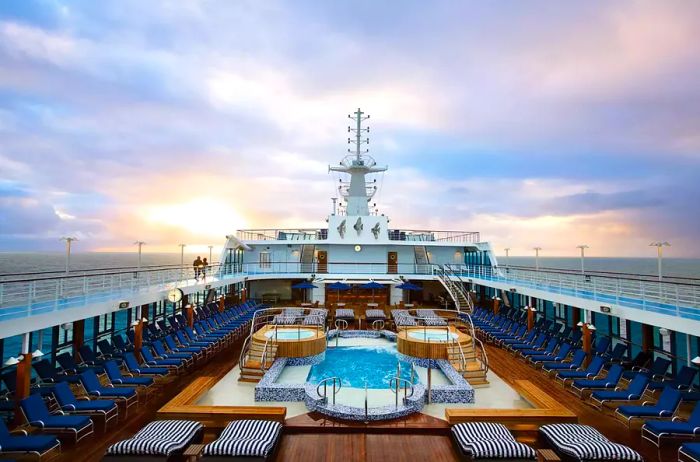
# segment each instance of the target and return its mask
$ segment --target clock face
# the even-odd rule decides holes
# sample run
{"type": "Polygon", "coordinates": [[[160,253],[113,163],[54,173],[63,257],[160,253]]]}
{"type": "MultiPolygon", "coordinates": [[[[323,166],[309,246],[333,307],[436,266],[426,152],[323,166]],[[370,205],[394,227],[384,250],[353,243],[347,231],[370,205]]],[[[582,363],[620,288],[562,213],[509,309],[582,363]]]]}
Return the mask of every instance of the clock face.
{"type": "Polygon", "coordinates": [[[176,303],[180,301],[183,297],[183,293],[181,289],[172,289],[168,292],[167,297],[168,301],[172,303],[176,303]]]}

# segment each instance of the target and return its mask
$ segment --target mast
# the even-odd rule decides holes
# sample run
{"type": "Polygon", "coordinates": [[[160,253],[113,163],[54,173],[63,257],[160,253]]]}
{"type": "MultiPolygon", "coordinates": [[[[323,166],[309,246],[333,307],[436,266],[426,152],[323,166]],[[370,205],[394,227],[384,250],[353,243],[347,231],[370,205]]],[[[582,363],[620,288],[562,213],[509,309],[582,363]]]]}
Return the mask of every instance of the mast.
{"type": "Polygon", "coordinates": [[[362,123],[371,117],[358,108],[356,112],[347,116],[355,123],[348,127],[348,133],[354,133],[354,139],[348,136],[348,144],[355,144],[354,150],[348,148],[349,155],[342,159],[338,166],[329,166],[329,171],[335,171],[350,174],[350,183],[341,181],[339,189],[346,203],[346,216],[366,216],[370,215],[368,204],[376,192],[376,185],[367,186],[366,174],[386,171],[387,167],[379,167],[371,156],[367,155],[370,150],[362,147],[369,144],[369,137],[362,136],[369,133],[370,127],[362,128],[362,123]]]}

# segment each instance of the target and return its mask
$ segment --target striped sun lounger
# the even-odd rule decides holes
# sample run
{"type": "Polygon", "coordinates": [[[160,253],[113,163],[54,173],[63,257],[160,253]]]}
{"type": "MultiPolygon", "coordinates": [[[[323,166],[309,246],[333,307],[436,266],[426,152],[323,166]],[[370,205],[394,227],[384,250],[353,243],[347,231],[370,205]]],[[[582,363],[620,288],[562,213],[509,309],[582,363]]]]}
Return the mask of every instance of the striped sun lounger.
{"type": "Polygon", "coordinates": [[[188,445],[202,441],[203,425],[199,422],[179,420],[161,420],[150,423],[131,438],[114,444],[107,449],[106,457],[111,461],[127,460],[132,461],[145,459],[149,460],[166,460],[170,457],[182,453],[188,445]]]}
{"type": "Polygon", "coordinates": [[[642,456],[632,449],[624,445],[612,442],[594,428],[586,425],[574,424],[552,424],[540,427],[539,432],[553,447],[556,452],[561,456],[567,457],[577,461],[643,461],[642,456]]]}
{"type": "Polygon", "coordinates": [[[275,447],[279,441],[282,428],[281,424],[273,421],[257,420],[240,420],[229,423],[218,439],[205,446],[203,461],[223,460],[232,461],[266,461],[273,455],[275,447]]]}
{"type": "Polygon", "coordinates": [[[524,444],[517,442],[508,429],[503,424],[484,422],[471,422],[454,425],[451,430],[454,440],[463,456],[471,460],[493,460],[504,459],[510,461],[529,461],[535,459],[536,453],[534,449],[524,444]]]}

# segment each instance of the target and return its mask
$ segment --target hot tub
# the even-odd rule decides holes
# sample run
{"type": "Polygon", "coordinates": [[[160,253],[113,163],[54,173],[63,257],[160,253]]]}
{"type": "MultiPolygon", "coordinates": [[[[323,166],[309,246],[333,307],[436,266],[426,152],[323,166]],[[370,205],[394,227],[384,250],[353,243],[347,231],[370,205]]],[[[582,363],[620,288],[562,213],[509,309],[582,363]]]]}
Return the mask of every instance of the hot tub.
{"type": "Polygon", "coordinates": [[[447,332],[443,329],[413,329],[407,332],[408,338],[416,340],[435,342],[445,342],[449,339],[450,341],[454,340],[458,338],[458,334],[451,332],[447,332]]]}
{"type": "Polygon", "coordinates": [[[272,338],[283,341],[288,340],[299,340],[308,339],[316,336],[316,331],[310,329],[304,328],[297,329],[295,328],[279,328],[277,329],[271,329],[264,334],[266,338],[272,338]]]}

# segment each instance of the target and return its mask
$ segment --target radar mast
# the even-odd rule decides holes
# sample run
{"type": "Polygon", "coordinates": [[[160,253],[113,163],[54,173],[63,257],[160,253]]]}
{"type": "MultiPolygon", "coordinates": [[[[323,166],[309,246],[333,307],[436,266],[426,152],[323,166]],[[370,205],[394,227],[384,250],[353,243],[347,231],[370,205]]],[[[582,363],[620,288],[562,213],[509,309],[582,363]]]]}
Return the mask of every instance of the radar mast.
{"type": "Polygon", "coordinates": [[[362,145],[369,145],[369,137],[362,136],[369,133],[370,127],[362,127],[362,123],[371,117],[358,108],[356,112],[347,116],[355,123],[348,127],[348,133],[354,133],[354,138],[348,136],[348,144],[355,144],[354,149],[347,149],[350,155],[346,155],[337,166],[329,166],[329,170],[349,174],[350,182],[340,182],[339,191],[346,203],[346,216],[370,216],[368,204],[376,192],[376,185],[367,186],[366,174],[383,172],[387,170],[387,166],[381,167],[377,166],[375,160],[368,154],[369,150],[362,145]]]}

